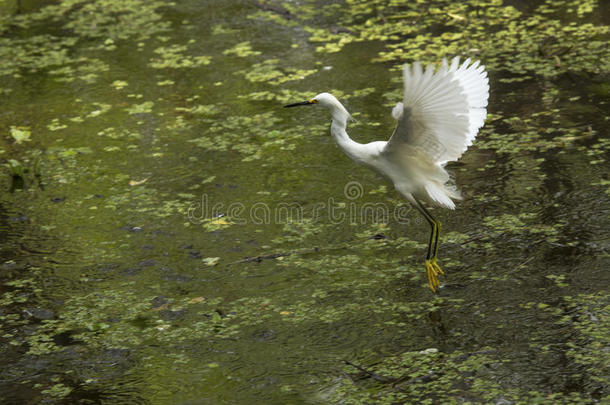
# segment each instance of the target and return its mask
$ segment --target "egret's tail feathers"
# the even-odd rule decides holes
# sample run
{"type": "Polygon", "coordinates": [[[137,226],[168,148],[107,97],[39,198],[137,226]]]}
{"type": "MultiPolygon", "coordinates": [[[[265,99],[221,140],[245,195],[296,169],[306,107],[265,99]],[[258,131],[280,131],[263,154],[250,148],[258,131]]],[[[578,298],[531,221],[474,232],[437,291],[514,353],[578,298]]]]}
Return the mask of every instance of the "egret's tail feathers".
{"type": "Polygon", "coordinates": [[[436,204],[443,207],[451,209],[455,209],[455,204],[452,200],[452,198],[457,199],[461,199],[461,195],[458,190],[454,187],[443,185],[436,183],[431,182],[425,185],[425,189],[430,199],[436,204]]]}

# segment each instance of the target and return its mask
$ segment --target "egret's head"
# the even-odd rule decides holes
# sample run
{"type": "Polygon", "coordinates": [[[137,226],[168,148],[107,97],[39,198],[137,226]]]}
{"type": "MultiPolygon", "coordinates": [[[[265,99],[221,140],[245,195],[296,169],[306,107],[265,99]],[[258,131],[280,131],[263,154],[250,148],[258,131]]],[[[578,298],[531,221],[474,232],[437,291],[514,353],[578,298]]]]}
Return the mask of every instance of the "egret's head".
{"type": "Polygon", "coordinates": [[[325,107],[329,109],[334,119],[338,119],[343,120],[351,119],[351,116],[340,102],[332,94],[324,92],[317,95],[309,100],[284,106],[285,107],[292,107],[308,105],[319,105],[325,107]]]}
{"type": "Polygon", "coordinates": [[[327,108],[332,108],[338,106],[339,106],[343,107],[336,97],[329,93],[324,92],[317,95],[312,99],[314,103],[318,103],[318,104],[327,108]]]}

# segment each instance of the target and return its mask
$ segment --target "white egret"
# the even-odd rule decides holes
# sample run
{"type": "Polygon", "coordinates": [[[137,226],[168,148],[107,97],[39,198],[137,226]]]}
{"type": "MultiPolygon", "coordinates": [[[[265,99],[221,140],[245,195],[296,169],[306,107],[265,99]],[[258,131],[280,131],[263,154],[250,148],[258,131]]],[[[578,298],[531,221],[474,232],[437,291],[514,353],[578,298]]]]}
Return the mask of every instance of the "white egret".
{"type": "Polygon", "coordinates": [[[462,199],[460,194],[444,167],[447,162],[457,160],[473,142],[479,129],[484,125],[489,92],[489,83],[485,67],[467,59],[461,64],[457,56],[449,65],[445,59],[437,70],[431,64],[424,70],[419,62],[411,66],[405,65],[403,70],[404,86],[403,100],[392,109],[392,116],[399,122],[388,142],[380,141],[363,144],[353,141],[346,132],[347,121],[351,116],[341,103],[330,93],[321,93],[306,101],[284,106],[289,107],[309,105],[319,105],[327,108],[332,115],[331,134],[344,153],[357,163],[380,172],[394,184],[395,189],[411,203],[425,218],[430,225],[431,230],[425,264],[430,289],[435,293],[440,287],[438,276],[444,274],[437,262],[440,224],[425,207],[422,201],[434,206],[455,209],[454,199],[462,199]]]}

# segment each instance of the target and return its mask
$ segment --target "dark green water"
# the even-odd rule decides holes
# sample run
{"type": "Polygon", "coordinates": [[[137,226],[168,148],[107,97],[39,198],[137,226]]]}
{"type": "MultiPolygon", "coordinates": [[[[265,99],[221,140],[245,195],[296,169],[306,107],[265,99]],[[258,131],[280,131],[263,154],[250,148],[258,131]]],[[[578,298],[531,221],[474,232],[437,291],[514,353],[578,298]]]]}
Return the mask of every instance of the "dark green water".
{"type": "Polygon", "coordinates": [[[602,403],[608,400],[608,208],[608,59],[608,8],[603,1],[550,1],[543,4],[491,1],[376,2],[130,1],[88,1],[4,2],[0,7],[0,163],[6,164],[0,177],[0,399],[3,404],[211,404],[602,403]],[[329,90],[338,96],[357,120],[347,130],[360,143],[389,137],[393,123],[389,109],[400,97],[400,65],[415,60],[434,62],[457,55],[483,60],[491,79],[490,115],[474,146],[451,168],[465,197],[455,211],[433,210],[444,226],[439,259],[446,273],[438,296],[428,291],[423,262],[428,226],[378,175],[353,165],[334,144],[328,133],[329,116],[322,110],[284,110],[281,106],[329,90]]]}

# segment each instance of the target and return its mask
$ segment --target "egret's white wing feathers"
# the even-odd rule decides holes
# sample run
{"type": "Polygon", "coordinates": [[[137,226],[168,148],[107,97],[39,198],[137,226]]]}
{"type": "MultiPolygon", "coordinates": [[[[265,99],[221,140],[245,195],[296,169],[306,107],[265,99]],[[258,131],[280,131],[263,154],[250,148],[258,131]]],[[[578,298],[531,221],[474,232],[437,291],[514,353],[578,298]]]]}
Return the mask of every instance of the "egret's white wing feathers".
{"type": "Polygon", "coordinates": [[[424,71],[420,63],[404,67],[404,101],[393,108],[392,115],[399,123],[385,149],[387,153],[400,153],[404,146],[418,150],[433,162],[442,163],[457,160],[472,143],[478,131],[483,125],[485,119],[489,88],[487,74],[482,66],[477,62],[470,64],[470,58],[461,64],[456,56],[449,65],[446,60],[436,72],[431,64],[424,71]]]}

